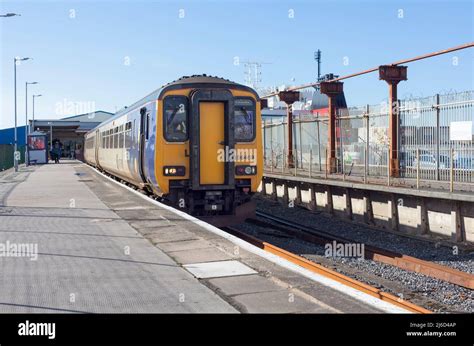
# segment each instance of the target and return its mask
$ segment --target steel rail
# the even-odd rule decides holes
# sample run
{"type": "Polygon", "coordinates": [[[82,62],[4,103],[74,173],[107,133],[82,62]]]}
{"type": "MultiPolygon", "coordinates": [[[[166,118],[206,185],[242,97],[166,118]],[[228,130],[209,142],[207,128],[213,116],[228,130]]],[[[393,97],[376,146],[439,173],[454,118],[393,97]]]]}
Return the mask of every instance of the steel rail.
{"type": "MultiPolygon", "coordinates": [[[[405,59],[391,63],[385,65],[395,66],[420,60],[429,58],[444,54],[450,53],[456,51],[468,48],[474,47],[474,42],[470,42],[472,43],[468,43],[443,50],[422,55],[411,58],[405,59]]],[[[339,81],[370,73],[378,71],[379,66],[372,68],[340,77],[335,78],[327,81],[328,82],[332,82],[339,81]]],[[[317,86],[321,83],[319,82],[315,82],[311,83],[305,84],[298,86],[292,87],[285,89],[288,91],[294,91],[317,86]]],[[[278,92],[274,92],[267,95],[260,97],[265,98],[272,97],[278,95],[278,92]]]]}
{"type": "Polygon", "coordinates": [[[224,230],[266,251],[285,259],[299,266],[328,278],[377,298],[381,300],[403,308],[411,312],[425,314],[432,313],[431,311],[402,299],[396,296],[354,279],[306,259],[283,249],[240,231],[233,227],[223,227],[224,230]]]}
{"type": "MultiPolygon", "coordinates": [[[[474,275],[445,266],[388,250],[369,245],[365,245],[365,257],[375,261],[395,266],[402,269],[422,274],[463,287],[474,289],[474,275]]],[[[321,244],[326,244],[328,240],[343,243],[354,243],[351,240],[341,237],[310,227],[286,220],[276,216],[257,211],[255,215],[292,228],[290,229],[278,229],[286,233],[306,241],[321,244]]]]}

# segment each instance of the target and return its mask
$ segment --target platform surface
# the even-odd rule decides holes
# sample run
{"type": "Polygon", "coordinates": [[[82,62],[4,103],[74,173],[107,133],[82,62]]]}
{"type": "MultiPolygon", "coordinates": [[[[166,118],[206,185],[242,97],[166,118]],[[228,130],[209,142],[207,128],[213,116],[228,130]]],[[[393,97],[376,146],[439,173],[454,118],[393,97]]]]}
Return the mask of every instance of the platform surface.
{"type": "Polygon", "coordinates": [[[207,313],[266,312],[289,313],[365,313],[382,311],[371,305],[325,286],[240,248],[230,241],[146,200],[97,173],[91,168],[77,161],[65,161],[61,163],[30,167],[21,167],[18,173],[10,171],[0,173],[0,244],[28,244],[37,246],[37,258],[8,256],[0,258],[2,275],[0,286],[0,312],[63,313],[138,313],[207,313]]]}

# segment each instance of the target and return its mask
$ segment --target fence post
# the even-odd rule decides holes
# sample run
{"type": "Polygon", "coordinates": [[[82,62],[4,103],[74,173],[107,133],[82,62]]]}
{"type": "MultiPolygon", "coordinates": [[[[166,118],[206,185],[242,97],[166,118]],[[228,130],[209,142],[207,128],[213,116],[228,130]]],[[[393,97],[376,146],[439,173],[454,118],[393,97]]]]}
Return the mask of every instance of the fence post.
{"type": "Polygon", "coordinates": [[[270,119],[270,149],[272,153],[272,171],[273,173],[274,156],[273,158],[274,153],[273,146],[273,121],[274,120],[270,119]]]}
{"type": "Polygon", "coordinates": [[[285,165],[285,159],[286,161],[285,153],[285,149],[283,149],[282,152],[282,174],[284,174],[285,170],[284,171],[285,165]]]}
{"type": "Polygon", "coordinates": [[[387,153],[387,186],[390,186],[390,163],[389,165],[390,161],[390,148],[388,148],[387,153]]]}
{"type": "Polygon", "coordinates": [[[419,169],[420,171],[420,150],[421,149],[417,148],[416,155],[417,162],[416,173],[416,186],[418,190],[419,188],[420,174],[419,169]]]}
{"type": "Polygon", "coordinates": [[[266,133],[267,129],[266,126],[267,120],[264,120],[263,125],[263,144],[264,148],[263,153],[264,157],[263,158],[264,164],[264,168],[267,164],[267,157],[266,152],[267,148],[266,133]]]}
{"type": "Polygon", "coordinates": [[[317,123],[318,141],[318,151],[319,167],[320,172],[322,169],[321,150],[320,131],[320,126],[319,113],[318,115],[317,123]]]}
{"type": "Polygon", "coordinates": [[[366,106],[366,158],[365,162],[366,168],[366,175],[370,174],[369,173],[369,163],[370,145],[369,147],[370,140],[369,135],[370,137],[370,128],[369,113],[370,111],[368,103],[366,106]]]}
{"type": "Polygon", "coordinates": [[[303,135],[301,121],[301,114],[299,117],[299,135],[300,153],[300,168],[302,169],[304,168],[303,161],[303,149],[302,151],[303,145],[303,141],[302,139],[303,135]]]}
{"type": "Polygon", "coordinates": [[[450,192],[453,192],[454,188],[454,152],[454,148],[451,148],[450,155],[450,192]]]}
{"type": "Polygon", "coordinates": [[[271,151],[271,165],[270,170],[273,174],[274,159],[274,153],[272,148],[271,151]]]}
{"type": "Polygon", "coordinates": [[[342,133],[343,135],[342,124],[342,120],[343,119],[339,118],[339,135],[340,139],[339,144],[340,142],[340,151],[339,149],[341,164],[341,169],[343,176],[345,175],[344,162],[343,142],[342,133]]]}
{"type": "Polygon", "coordinates": [[[367,183],[367,154],[368,156],[367,148],[364,148],[365,161],[364,170],[364,183],[367,183]]]}
{"type": "Polygon", "coordinates": [[[439,169],[440,169],[439,165],[440,155],[440,95],[436,93],[436,139],[437,137],[436,146],[436,180],[440,180],[440,174],[439,169]]]}
{"type": "Polygon", "coordinates": [[[325,172],[325,177],[327,180],[328,176],[328,171],[327,167],[328,163],[327,161],[328,155],[328,150],[326,146],[325,153],[326,157],[325,162],[326,167],[325,172]]]}
{"type": "Polygon", "coordinates": [[[311,179],[312,173],[312,143],[310,149],[310,154],[309,169],[309,176],[311,179]]]}

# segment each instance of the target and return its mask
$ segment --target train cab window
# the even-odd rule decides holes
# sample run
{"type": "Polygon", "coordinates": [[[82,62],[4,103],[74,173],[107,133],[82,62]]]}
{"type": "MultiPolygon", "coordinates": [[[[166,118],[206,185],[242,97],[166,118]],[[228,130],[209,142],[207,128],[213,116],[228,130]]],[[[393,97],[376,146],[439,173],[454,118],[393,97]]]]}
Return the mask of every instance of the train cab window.
{"type": "Polygon", "coordinates": [[[169,96],[164,99],[163,109],[164,131],[164,136],[167,141],[172,142],[185,142],[188,138],[188,101],[186,96],[169,96]]]}
{"type": "Polygon", "coordinates": [[[234,98],[234,138],[236,142],[249,142],[254,140],[255,136],[255,125],[256,109],[254,100],[249,98],[234,98]]]}

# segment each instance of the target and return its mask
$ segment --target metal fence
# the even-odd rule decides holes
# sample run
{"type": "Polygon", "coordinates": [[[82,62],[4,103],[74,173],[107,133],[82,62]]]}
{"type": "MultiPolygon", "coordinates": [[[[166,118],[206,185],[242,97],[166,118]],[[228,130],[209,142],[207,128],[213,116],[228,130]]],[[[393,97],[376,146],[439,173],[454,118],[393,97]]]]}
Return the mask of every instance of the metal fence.
{"type": "MultiPolygon", "coordinates": [[[[10,168],[14,166],[14,149],[13,145],[11,145],[5,144],[7,145],[0,144],[0,171],[2,171],[10,168]]],[[[20,159],[19,163],[24,163],[25,161],[25,146],[20,146],[19,145],[18,150],[20,153],[20,159]]]]}
{"type": "Polygon", "coordinates": [[[452,174],[455,181],[464,182],[474,182],[474,144],[472,130],[474,119],[474,91],[469,91],[460,93],[434,96],[415,100],[405,100],[401,102],[400,125],[400,138],[401,164],[403,176],[413,178],[418,174],[424,179],[449,181],[452,174]]]}
{"type": "MultiPolygon", "coordinates": [[[[400,100],[400,111],[398,136],[399,140],[400,177],[447,181],[451,179],[458,182],[474,182],[474,145],[473,134],[474,112],[474,91],[434,96],[425,98],[400,100]]],[[[339,110],[336,119],[336,144],[337,172],[349,176],[363,176],[384,177],[388,176],[389,146],[388,128],[389,124],[388,104],[378,104],[339,110]]],[[[293,147],[296,166],[300,169],[324,172],[326,167],[328,127],[327,116],[314,115],[310,118],[306,117],[294,119],[293,134],[293,147]]],[[[286,120],[266,120],[263,129],[265,153],[265,164],[269,170],[284,170],[286,141],[286,120]]]]}

